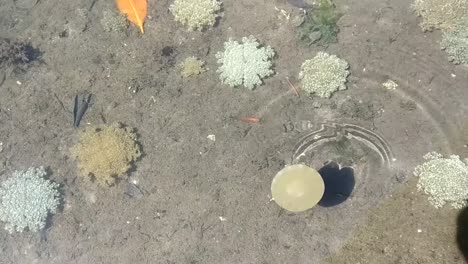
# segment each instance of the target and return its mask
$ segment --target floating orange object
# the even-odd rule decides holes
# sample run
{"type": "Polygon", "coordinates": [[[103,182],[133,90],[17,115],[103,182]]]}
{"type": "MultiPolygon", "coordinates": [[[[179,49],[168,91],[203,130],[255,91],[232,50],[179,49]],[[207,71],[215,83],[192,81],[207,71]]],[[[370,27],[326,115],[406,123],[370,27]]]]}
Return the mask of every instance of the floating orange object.
{"type": "Polygon", "coordinates": [[[116,0],[116,3],[119,10],[126,15],[128,20],[137,25],[140,29],[143,34],[144,32],[143,24],[147,14],[147,0],[116,0]]]}
{"type": "Polygon", "coordinates": [[[260,121],[260,119],[259,118],[251,117],[244,117],[239,119],[243,122],[250,123],[259,123],[260,121]]]}

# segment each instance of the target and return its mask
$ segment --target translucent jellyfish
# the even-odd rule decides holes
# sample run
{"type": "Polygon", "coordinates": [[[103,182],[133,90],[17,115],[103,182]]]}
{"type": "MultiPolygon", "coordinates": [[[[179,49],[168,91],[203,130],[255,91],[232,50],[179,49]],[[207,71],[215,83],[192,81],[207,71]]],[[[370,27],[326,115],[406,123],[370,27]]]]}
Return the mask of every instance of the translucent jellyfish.
{"type": "Polygon", "coordinates": [[[286,167],[277,173],[272,182],[271,189],[273,200],[281,207],[292,212],[301,212],[309,209],[315,206],[321,199],[324,193],[325,186],[321,175],[315,170],[305,165],[299,164],[286,167]]]}

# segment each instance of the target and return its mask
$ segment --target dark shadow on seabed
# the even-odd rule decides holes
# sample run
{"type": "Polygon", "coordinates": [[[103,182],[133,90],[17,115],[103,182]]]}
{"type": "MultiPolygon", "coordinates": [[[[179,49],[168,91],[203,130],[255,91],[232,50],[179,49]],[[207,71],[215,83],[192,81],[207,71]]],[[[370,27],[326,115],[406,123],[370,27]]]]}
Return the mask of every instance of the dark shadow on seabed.
{"type": "Polygon", "coordinates": [[[354,189],[355,184],[354,169],[350,167],[346,167],[340,168],[339,164],[333,161],[331,161],[324,166],[318,171],[322,177],[324,181],[325,187],[325,191],[323,196],[318,205],[325,207],[329,207],[334,206],[340,204],[348,199],[354,189]]]}
{"type": "Polygon", "coordinates": [[[457,244],[459,249],[462,253],[464,257],[466,262],[468,263],[468,207],[466,207],[459,213],[457,221],[457,244]]]}

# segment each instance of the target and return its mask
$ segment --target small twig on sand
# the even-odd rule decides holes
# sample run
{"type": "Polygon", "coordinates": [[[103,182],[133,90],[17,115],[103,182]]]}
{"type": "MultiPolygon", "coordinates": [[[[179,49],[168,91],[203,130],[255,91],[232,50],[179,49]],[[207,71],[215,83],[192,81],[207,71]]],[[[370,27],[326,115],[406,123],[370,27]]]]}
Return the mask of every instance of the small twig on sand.
{"type": "Polygon", "coordinates": [[[290,81],[288,77],[286,77],[286,79],[290,87],[290,88],[296,96],[299,96],[299,94],[298,90],[290,81]]]}
{"type": "Polygon", "coordinates": [[[242,120],[240,121],[247,123],[259,123],[260,121],[260,119],[259,118],[251,117],[243,117],[239,119],[242,120]]]}

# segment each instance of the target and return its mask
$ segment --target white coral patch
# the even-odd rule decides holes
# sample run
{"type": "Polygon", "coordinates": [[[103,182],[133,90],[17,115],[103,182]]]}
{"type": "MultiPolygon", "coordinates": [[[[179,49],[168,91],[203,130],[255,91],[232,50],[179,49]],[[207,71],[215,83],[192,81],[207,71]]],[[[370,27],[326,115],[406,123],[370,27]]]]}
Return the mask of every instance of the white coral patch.
{"type": "Polygon", "coordinates": [[[262,84],[262,79],[273,74],[275,72],[271,69],[272,65],[271,59],[274,57],[274,50],[269,46],[261,47],[257,40],[252,36],[242,38],[242,43],[237,42],[230,39],[229,41],[224,43],[225,48],[224,52],[217,52],[216,57],[221,65],[217,72],[219,72],[222,82],[231,86],[232,87],[242,85],[251,90],[255,88],[255,86],[262,84]]]}
{"type": "Polygon", "coordinates": [[[5,229],[12,233],[15,231],[20,232],[27,228],[32,232],[36,232],[44,227],[48,212],[55,213],[59,202],[58,184],[52,182],[43,178],[46,174],[45,169],[41,167],[39,168],[31,168],[26,171],[17,171],[13,173],[12,177],[3,182],[0,191],[0,220],[5,222],[5,229]]]}
{"type": "Polygon", "coordinates": [[[414,175],[419,177],[417,188],[425,193],[429,195],[429,201],[434,207],[439,208],[449,202],[455,209],[461,209],[467,205],[468,195],[468,166],[464,162],[460,160],[459,156],[453,155],[447,158],[445,158],[439,153],[432,152],[425,155],[426,162],[416,167],[414,171],[414,175]]]}
{"type": "Polygon", "coordinates": [[[349,73],[348,69],[349,67],[348,63],[344,60],[339,58],[335,55],[330,55],[324,52],[318,52],[316,56],[313,59],[307,60],[302,64],[299,76],[301,80],[302,89],[310,94],[315,94],[320,97],[329,98],[335,91],[344,90],[346,89],[346,80],[349,73]]]}

